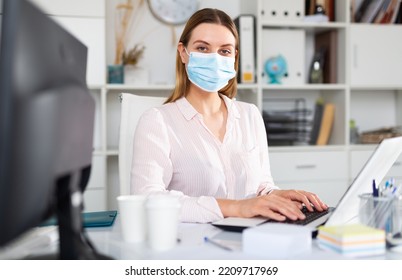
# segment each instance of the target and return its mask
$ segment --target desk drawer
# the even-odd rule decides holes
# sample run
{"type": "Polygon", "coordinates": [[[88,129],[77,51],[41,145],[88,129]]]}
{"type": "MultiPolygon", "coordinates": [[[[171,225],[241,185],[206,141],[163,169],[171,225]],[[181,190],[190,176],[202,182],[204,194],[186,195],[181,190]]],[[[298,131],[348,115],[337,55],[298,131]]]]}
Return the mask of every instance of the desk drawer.
{"type": "Polygon", "coordinates": [[[318,152],[270,152],[271,170],[274,181],[302,181],[342,179],[348,179],[348,165],[347,154],[346,152],[332,151],[320,151],[318,152]]]}
{"type": "Polygon", "coordinates": [[[394,163],[390,169],[386,176],[389,177],[402,177],[402,154],[394,163]]]}
{"type": "MultiPolygon", "coordinates": [[[[359,173],[370,157],[372,155],[373,151],[352,151],[351,154],[351,179],[355,178],[357,175],[359,173]]],[[[402,177],[402,154],[395,162],[387,174],[387,177],[402,177]]]]}
{"type": "Polygon", "coordinates": [[[345,180],[332,180],[334,181],[325,180],[323,181],[307,182],[285,182],[275,181],[276,185],[282,189],[297,189],[312,192],[318,195],[324,202],[330,206],[336,206],[339,201],[343,195],[346,191],[349,183],[345,180]]]}

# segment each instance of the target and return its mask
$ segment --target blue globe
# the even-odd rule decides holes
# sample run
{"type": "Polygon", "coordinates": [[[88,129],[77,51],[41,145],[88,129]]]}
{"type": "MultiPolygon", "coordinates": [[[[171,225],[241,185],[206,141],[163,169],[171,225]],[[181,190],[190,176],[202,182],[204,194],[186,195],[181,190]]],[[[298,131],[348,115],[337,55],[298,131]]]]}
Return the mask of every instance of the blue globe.
{"type": "Polygon", "coordinates": [[[270,58],[266,61],[264,69],[267,74],[269,78],[269,83],[272,84],[282,84],[281,80],[285,75],[287,72],[287,64],[286,59],[281,55],[277,55],[279,56],[272,57],[270,58]]]}

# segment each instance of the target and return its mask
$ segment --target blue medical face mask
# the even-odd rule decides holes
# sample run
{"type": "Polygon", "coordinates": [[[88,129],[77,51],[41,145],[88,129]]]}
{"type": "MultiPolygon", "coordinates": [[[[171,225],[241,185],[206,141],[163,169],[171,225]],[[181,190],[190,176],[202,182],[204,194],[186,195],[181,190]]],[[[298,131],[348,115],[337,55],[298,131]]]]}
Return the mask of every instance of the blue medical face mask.
{"type": "Polygon", "coordinates": [[[228,84],[229,80],[236,76],[236,72],[234,68],[235,62],[235,58],[222,56],[216,53],[205,53],[191,52],[189,55],[186,49],[185,50],[189,56],[189,60],[186,68],[188,77],[191,82],[203,90],[209,92],[217,92],[228,84]]]}

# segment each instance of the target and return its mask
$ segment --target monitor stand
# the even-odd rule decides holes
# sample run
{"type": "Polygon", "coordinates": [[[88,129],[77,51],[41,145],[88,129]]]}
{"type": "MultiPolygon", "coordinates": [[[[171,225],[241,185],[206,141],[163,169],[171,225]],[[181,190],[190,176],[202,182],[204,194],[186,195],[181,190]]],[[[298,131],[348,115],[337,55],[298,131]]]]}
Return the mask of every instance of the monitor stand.
{"type": "Polygon", "coordinates": [[[102,254],[98,252],[84,232],[82,215],[83,203],[83,190],[79,187],[86,184],[89,177],[90,167],[81,171],[75,172],[61,178],[57,181],[56,187],[57,207],[56,211],[58,223],[59,237],[59,252],[55,254],[33,256],[29,256],[29,259],[52,259],[75,260],[91,260],[102,259],[100,260],[113,259],[110,257],[102,254]]]}

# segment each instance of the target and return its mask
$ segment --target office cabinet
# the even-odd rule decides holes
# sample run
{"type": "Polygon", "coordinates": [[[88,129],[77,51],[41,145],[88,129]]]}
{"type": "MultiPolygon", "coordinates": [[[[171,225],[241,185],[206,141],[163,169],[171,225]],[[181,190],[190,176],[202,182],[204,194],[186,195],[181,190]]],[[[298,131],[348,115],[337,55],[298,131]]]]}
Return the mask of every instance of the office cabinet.
{"type": "Polygon", "coordinates": [[[371,86],[390,88],[398,88],[402,87],[402,82],[400,70],[402,65],[402,42],[401,38],[402,30],[402,25],[373,25],[353,24],[350,29],[351,47],[351,86],[354,87],[362,86],[366,87],[371,86]]]}
{"type": "Polygon", "coordinates": [[[387,175],[389,177],[395,177],[402,178],[402,156],[400,156],[398,160],[394,163],[387,175]]]}
{"type": "Polygon", "coordinates": [[[271,165],[271,171],[276,182],[277,181],[303,181],[326,180],[330,180],[337,179],[346,180],[348,176],[348,169],[347,171],[348,160],[347,153],[343,151],[317,151],[303,152],[305,151],[297,152],[277,152],[273,151],[270,155],[271,165]]]}
{"type": "Polygon", "coordinates": [[[371,149],[359,150],[351,151],[350,154],[350,181],[354,181],[353,180],[359,173],[364,165],[368,160],[370,156],[374,150],[373,146],[371,149]]]}
{"type": "MultiPolygon", "coordinates": [[[[369,159],[375,148],[374,146],[369,146],[364,149],[360,148],[359,150],[355,150],[350,153],[350,163],[351,167],[350,180],[351,181],[356,177],[364,165],[369,159]]],[[[393,165],[385,177],[382,183],[391,178],[394,178],[397,182],[402,183],[402,154],[393,165]]]]}
{"type": "Polygon", "coordinates": [[[330,151],[325,150],[309,151],[302,151],[304,150],[290,152],[284,151],[274,151],[270,153],[271,172],[276,185],[284,189],[301,189],[316,193],[329,205],[335,206],[348,186],[348,152],[341,149],[330,151]]]}
{"type": "Polygon", "coordinates": [[[347,180],[327,180],[325,181],[281,181],[275,182],[283,189],[300,189],[314,193],[318,195],[327,205],[331,207],[335,207],[347,189],[348,185],[347,180]]]}

